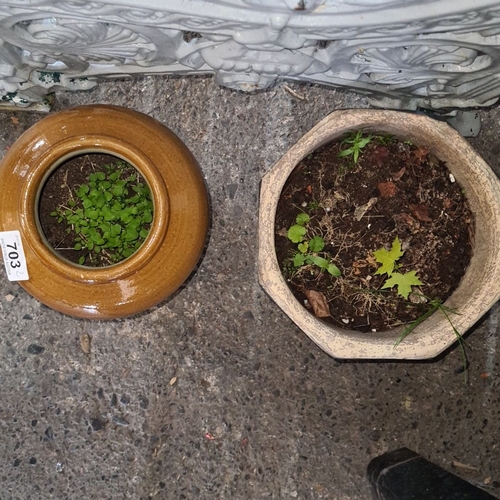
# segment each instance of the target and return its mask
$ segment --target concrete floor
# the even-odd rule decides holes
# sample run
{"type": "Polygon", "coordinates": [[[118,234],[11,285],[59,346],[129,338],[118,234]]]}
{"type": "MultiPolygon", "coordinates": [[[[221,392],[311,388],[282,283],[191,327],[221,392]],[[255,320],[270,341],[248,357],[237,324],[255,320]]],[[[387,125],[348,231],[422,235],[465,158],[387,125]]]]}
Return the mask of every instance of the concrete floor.
{"type": "MultiPolygon", "coordinates": [[[[294,325],[265,294],[257,283],[256,261],[259,179],[287,149],[326,114],[341,107],[364,107],[368,104],[359,96],[307,85],[290,85],[306,99],[298,101],[281,86],[253,96],[218,87],[211,78],[148,78],[104,83],[91,92],[58,93],[56,109],[91,103],[110,103],[130,107],[151,115],[175,131],[193,152],[205,174],[212,200],[212,229],[207,251],[197,273],[176,296],[140,316],[123,320],[95,322],[70,318],[44,307],[0,273],[0,378],[2,383],[0,413],[0,499],[14,499],[334,499],[365,500],[371,498],[365,470],[371,458],[403,445],[500,497],[500,355],[497,348],[499,310],[493,310],[469,334],[470,385],[464,385],[459,348],[454,347],[432,362],[340,362],[327,356],[294,325]],[[78,338],[84,331],[92,337],[91,355],[83,353],[78,338]]],[[[483,131],[472,143],[498,173],[500,169],[500,111],[482,111],[483,131]]],[[[25,129],[43,117],[36,113],[1,112],[1,155],[25,129]]]]}

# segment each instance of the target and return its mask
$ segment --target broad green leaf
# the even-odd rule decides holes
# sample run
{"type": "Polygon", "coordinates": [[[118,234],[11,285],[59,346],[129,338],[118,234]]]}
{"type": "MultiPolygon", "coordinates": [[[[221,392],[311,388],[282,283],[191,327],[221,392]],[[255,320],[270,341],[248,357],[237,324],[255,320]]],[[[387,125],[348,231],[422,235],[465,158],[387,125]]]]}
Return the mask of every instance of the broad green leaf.
{"type": "Polygon", "coordinates": [[[399,259],[405,252],[401,249],[401,244],[398,237],[396,237],[392,244],[391,250],[387,250],[384,248],[377,250],[373,252],[376,261],[381,264],[381,265],[374,274],[383,274],[385,273],[389,276],[391,276],[394,270],[396,263],[399,259]]]}
{"type": "Polygon", "coordinates": [[[300,225],[293,225],[288,229],[287,236],[293,243],[300,243],[303,239],[307,231],[306,228],[300,225]]]}
{"type": "Polygon", "coordinates": [[[308,214],[304,213],[299,213],[296,217],[296,224],[300,225],[302,226],[306,224],[310,221],[310,217],[308,214]]]}
{"type": "Polygon", "coordinates": [[[309,249],[313,252],[317,253],[322,251],[325,245],[324,239],[322,237],[315,235],[309,242],[309,249]]]}
{"type": "Polygon", "coordinates": [[[391,276],[384,284],[381,289],[392,288],[397,285],[397,294],[406,299],[407,299],[412,289],[411,287],[421,285],[423,284],[416,275],[416,271],[410,271],[410,272],[403,274],[395,272],[391,276]]]}
{"type": "Polygon", "coordinates": [[[296,254],[295,255],[293,261],[294,266],[296,267],[300,267],[304,265],[306,260],[306,256],[304,254],[298,253],[296,254]]]}
{"type": "Polygon", "coordinates": [[[306,262],[309,262],[314,264],[322,269],[327,269],[329,264],[328,260],[318,256],[310,255],[306,257],[306,262]]]}
{"type": "Polygon", "coordinates": [[[76,243],[73,248],[74,248],[74,250],[78,251],[82,249],[82,247],[81,243],[76,243]]]}

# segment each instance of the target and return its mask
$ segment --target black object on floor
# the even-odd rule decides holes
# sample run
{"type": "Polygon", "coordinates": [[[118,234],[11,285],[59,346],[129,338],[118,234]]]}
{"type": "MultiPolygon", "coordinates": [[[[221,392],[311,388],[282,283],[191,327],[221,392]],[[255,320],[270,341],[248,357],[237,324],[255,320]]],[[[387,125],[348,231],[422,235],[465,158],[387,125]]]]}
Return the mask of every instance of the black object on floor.
{"type": "Polygon", "coordinates": [[[498,500],[497,498],[451,473],[430,462],[414,452],[406,448],[401,448],[392,452],[387,453],[375,458],[369,463],[367,471],[373,494],[374,500],[498,500]]]}

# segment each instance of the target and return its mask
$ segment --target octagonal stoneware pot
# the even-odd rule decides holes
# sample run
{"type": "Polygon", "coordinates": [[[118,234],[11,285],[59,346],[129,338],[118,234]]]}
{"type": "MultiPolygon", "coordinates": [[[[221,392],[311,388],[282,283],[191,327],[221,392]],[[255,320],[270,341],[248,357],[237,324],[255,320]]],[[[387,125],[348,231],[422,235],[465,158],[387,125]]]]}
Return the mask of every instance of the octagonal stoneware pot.
{"type": "Polygon", "coordinates": [[[283,311],[322,349],[333,357],[348,359],[426,359],[435,357],[455,342],[457,338],[445,316],[438,311],[422,323],[396,347],[396,342],[404,327],[396,328],[388,331],[363,333],[334,327],[316,318],[299,303],[290,290],[281,273],[275,251],[275,216],[281,192],[290,174],[302,159],[318,148],[351,131],[386,133],[428,148],[434,155],[444,162],[465,191],[475,219],[475,243],[470,264],[458,287],[444,304],[460,313],[452,317],[454,325],[463,336],[500,297],[500,183],[491,169],[463,138],[447,124],[421,115],[393,111],[361,110],[337,110],[320,122],[285,154],[262,179],[259,220],[259,279],[262,286],[283,311]]]}
{"type": "Polygon", "coordinates": [[[107,319],[132,315],[148,309],[171,295],[186,280],[197,264],[205,244],[209,220],[208,194],[199,166],[191,153],[176,135],[160,123],[148,116],[130,109],[114,106],[97,105],[78,107],[53,114],[43,119],[25,132],[9,150],[0,165],[0,183],[2,190],[0,201],[0,231],[19,231],[25,254],[29,279],[18,283],[29,293],[44,304],[65,314],[84,318],[107,319]],[[41,190],[49,175],[66,160],[87,153],[109,154],[128,162],[142,174],[151,190],[154,212],[149,234],[140,248],[130,257],[117,264],[101,268],[80,266],[67,261],[50,248],[42,232],[37,212],[41,190]]]}

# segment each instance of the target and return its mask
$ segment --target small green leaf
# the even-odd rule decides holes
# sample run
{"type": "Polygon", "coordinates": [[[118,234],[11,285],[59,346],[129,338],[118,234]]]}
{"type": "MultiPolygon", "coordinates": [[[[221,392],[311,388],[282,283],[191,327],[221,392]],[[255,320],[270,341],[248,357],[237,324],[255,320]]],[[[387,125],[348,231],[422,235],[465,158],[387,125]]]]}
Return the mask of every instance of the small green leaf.
{"type": "Polygon", "coordinates": [[[324,239],[322,237],[315,235],[309,242],[309,249],[313,252],[317,253],[322,251],[325,245],[324,239]]]}
{"type": "Polygon", "coordinates": [[[79,265],[83,265],[85,262],[85,258],[84,256],[80,256],[78,261],[79,265]]]}
{"type": "Polygon", "coordinates": [[[300,253],[305,254],[307,251],[309,246],[307,242],[302,242],[304,243],[299,243],[297,247],[300,253]]]}
{"type": "Polygon", "coordinates": [[[102,215],[103,216],[105,221],[111,221],[115,220],[116,216],[113,212],[108,206],[104,206],[101,211],[102,215]]]}
{"type": "Polygon", "coordinates": [[[338,157],[344,157],[353,154],[354,151],[353,148],[348,148],[338,153],[338,157]]]}
{"type": "Polygon", "coordinates": [[[125,258],[129,257],[135,253],[135,249],[131,248],[125,248],[123,252],[123,257],[125,258]]]}
{"type": "Polygon", "coordinates": [[[308,214],[304,213],[299,213],[296,217],[296,224],[303,226],[309,222],[310,221],[310,217],[308,214]]]}
{"type": "Polygon", "coordinates": [[[122,195],[124,190],[123,187],[116,185],[114,187],[113,185],[112,192],[113,196],[120,196],[122,195]]]}
{"type": "Polygon", "coordinates": [[[153,219],[152,212],[150,209],[148,209],[144,211],[142,217],[142,221],[145,223],[151,223],[153,219]]]}
{"type": "Polygon", "coordinates": [[[327,269],[328,273],[332,275],[333,276],[337,277],[341,276],[341,272],[337,266],[331,263],[329,263],[327,269]]]}
{"type": "Polygon", "coordinates": [[[306,260],[306,258],[304,254],[298,253],[296,254],[295,255],[293,261],[294,266],[296,267],[300,267],[304,265],[306,260]]]}
{"type": "Polygon", "coordinates": [[[73,250],[79,251],[83,248],[82,247],[81,243],[76,243],[73,248],[75,249],[73,250]]]}
{"type": "Polygon", "coordinates": [[[86,210],[85,214],[88,218],[92,220],[96,220],[99,216],[99,212],[97,210],[89,208],[89,209],[86,210]]]}
{"type": "Polygon", "coordinates": [[[306,260],[314,264],[322,269],[327,269],[329,264],[328,260],[325,259],[321,257],[312,255],[308,255],[306,260]]]}
{"type": "Polygon", "coordinates": [[[132,228],[127,228],[124,235],[124,240],[127,241],[133,241],[137,239],[139,235],[138,231],[136,229],[132,228]]]}
{"type": "Polygon", "coordinates": [[[89,191],[89,186],[87,185],[81,185],[75,192],[76,195],[80,198],[81,198],[86,195],[89,191]]]}
{"type": "Polygon", "coordinates": [[[377,250],[373,252],[375,259],[378,263],[383,264],[377,270],[374,274],[383,274],[385,273],[389,276],[391,276],[395,268],[397,262],[401,256],[403,256],[404,252],[401,247],[401,244],[398,237],[396,237],[392,244],[391,250],[389,251],[384,248],[377,250]]]}
{"type": "Polygon", "coordinates": [[[288,239],[292,241],[294,243],[300,243],[303,239],[307,231],[306,228],[300,225],[292,225],[288,230],[287,235],[288,239]]]}

